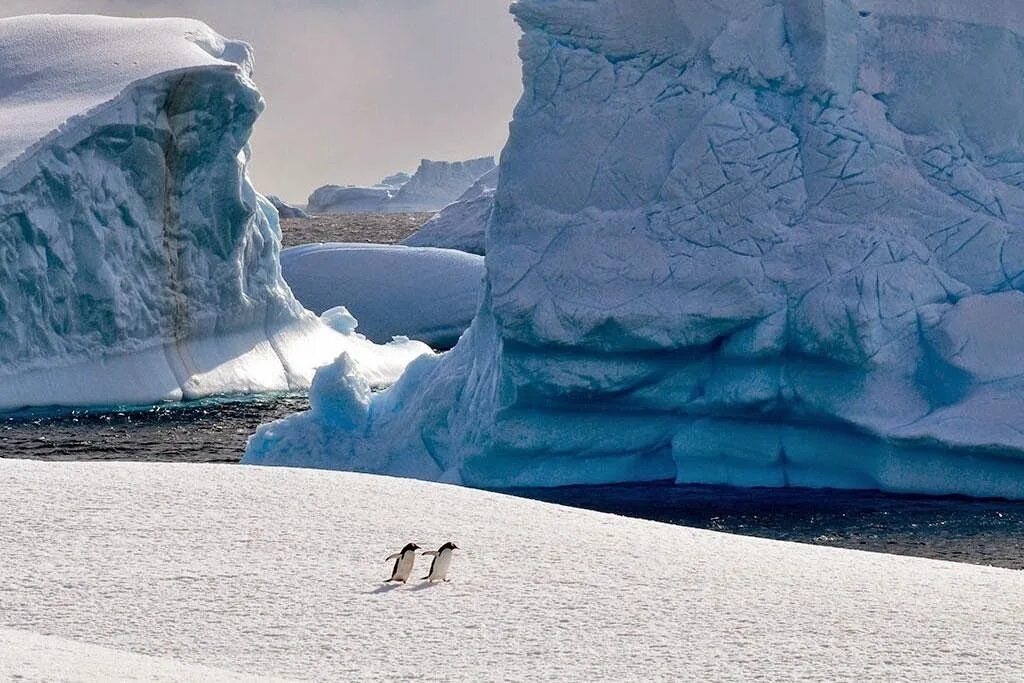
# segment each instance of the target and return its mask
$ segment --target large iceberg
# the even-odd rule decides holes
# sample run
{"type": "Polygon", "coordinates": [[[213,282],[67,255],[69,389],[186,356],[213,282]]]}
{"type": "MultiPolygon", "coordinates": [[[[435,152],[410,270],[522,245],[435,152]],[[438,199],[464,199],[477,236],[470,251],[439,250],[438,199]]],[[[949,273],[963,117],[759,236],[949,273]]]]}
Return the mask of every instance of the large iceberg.
{"type": "MultiPolygon", "coordinates": [[[[879,488],[893,491],[1024,497],[1024,198],[1024,7],[1010,1],[774,0],[519,0],[512,8],[523,30],[524,95],[516,109],[488,233],[488,294],[474,325],[449,355],[417,361],[390,391],[372,398],[355,383],[336,383],[314,411],[264,428],[250,441],[247,461],[328,466],[492,486],[662,480],[750,485],[879,488]]],[[[341,375],[350,363],[342,357],[330,372],[341,375]]]]}
{"type": "Polygon", "coordinates": [[[452,162],[422,160],[414,175],[399,173],[388,177],[372,187],[325,185],[315,190],[308,199],[308,210],[315,214],[346,213],[398,213],[438,211],[474,188],[476,182],[496,168],[493,157],[482,157],[466,161],[452,162]]]}
{"type": "Polygon", "coordinates": [[[339,335],[299,305],[282,279],[278,259],[281,241],[276,210],[252,188],[246,173],[248,135],[264,104],[251,79],[252,55],[248,44],[223,39],[199,21],[179,19],[141,20],[75,15],[40,15],[0,20],[0,410],[39,405],[139,404],[226,393],[308,388],[315,369],[346,350],[371,383],[387,384],[409,359],[428,350],[421,344],[402,344],[382,351],[358,335],[339,335]]]}

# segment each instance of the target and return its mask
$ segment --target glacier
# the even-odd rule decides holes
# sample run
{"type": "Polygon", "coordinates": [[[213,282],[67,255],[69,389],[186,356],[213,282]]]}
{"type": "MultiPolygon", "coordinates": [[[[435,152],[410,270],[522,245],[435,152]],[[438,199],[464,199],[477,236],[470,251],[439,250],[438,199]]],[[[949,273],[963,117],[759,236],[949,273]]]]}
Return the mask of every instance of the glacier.
{"type": "MultiPolygon", "coordinates": [[[[666,480],[747,486],[810,486],[1024,498],[1024,6],[1005,0],[910,2],[891,0],[657,0],[519,0],[511,8],[522,29],[524,93],[516,108],[487,232],[486,287],[482,309],[454,351],[415,361],[389,391],[371,397],[357,381],[326,383],[313,410],[264,427],[250,440],[246,461],[378,472],[489,487],[666,480]]],[[[341,357],[325,376],[351,377],[351,360],[341,357]]]]}
{"type": "Polygon", "coordinates": [[[339,334],[296,302],[279,272],[280,231],[276,209],[253,189],[246,172],[249,134],[265,104],[252,80],[252,52],[248,44],[224,39],[199,21],[180,19],[139,20],[82,15],[33,15],[0,21],[0,411],[33,406],[85,406],[143,404],[220,394],[305,389],[317,368],[345,351],[371,385],[392,382],[411,359],[430,350],[411,341],[381,349],[357,334],[339,334]]]}
{"type": "Polygon", "coordinates": [[[382,344],[400,336],[422,341],[434,348],[451,349],[470,324],[479,306],[483,291],[484,263],[482,257],[447,249],[417,248],[395,245],[340,243],[315,243],[284,249],[281,254],[282,274],[295,296],[304,307],[320,315],[343,305],[347,312],[358,320],[358,331],[372,341],[382,344]]]}
{"type": "Polygon", "coordinates": [[[434,161],[423,158],[414,174],[397,173],[370,187],[326,185],[316,189],[308,198],[308,212],[315,214],[346,213],[397,213],[438,211],[473,189],[478,181],[496,168],[493,157],[481,157],[474,159],[456,162],[434,161]]]}

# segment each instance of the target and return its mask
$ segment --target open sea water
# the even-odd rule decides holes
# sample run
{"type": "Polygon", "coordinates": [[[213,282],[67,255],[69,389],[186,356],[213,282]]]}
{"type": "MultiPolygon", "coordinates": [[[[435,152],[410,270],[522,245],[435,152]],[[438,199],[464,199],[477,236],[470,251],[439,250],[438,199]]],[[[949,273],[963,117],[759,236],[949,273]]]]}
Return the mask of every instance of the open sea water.
{"type": "MultiPolygon", "coordinates": [[[[512,490],[508,493],[566,505],[706,529],[777,539],[1020,569],[1024,569],[1024,503],[945,497],[897,496],[873,492],[821,491],[798,489],[741,489],[661,483],[512,490]]],[[[241,458],[248,438],[260,424],[309,408],[305,396],[263,396],[242,401],[208,401],[108,412],[27,413],[0,417],[0,458],[22,458],[59,461],[96,460],[233,463],[241,458]]]]}

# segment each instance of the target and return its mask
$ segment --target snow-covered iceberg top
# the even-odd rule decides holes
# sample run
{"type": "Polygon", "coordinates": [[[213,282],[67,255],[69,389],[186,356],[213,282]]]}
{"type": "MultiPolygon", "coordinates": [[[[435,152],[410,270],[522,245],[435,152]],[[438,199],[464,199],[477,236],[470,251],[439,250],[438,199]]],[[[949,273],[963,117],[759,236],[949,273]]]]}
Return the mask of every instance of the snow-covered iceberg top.
{"type": "MultiPolygon", "coordinates": [[[[524,95],[516,109],[487,235],[488,298],[470,333],[443,359],[417,363],[393,390],[369,403],[367,428],[338,435],[316,462],[484,485],[592,483],[655,479],[748,485],[808,485],[1024,497],[1024,168],[1024,43],[1020,39],[1024,5],[1007,2],[904,2],[872,0],[657,0],[521,0],[512,7],[523,29],[524,95]]],[[[249,445],[251,462],[302,462],[311,422],[302,416],[264,431],[249,445]]]]}
{"type": "Polygon", "coordinates": [[[203,69],[219,69],[249,79],[252,68],[252,51],[246,43],[224,39],[201,22],[190,19],[151,19],[143,20],[81,15],[31,15],[0,20],[0,139],[0,173],[6,172],[5,167],[59,129],[89,123],[81,118],[118,97],[129,85],[163,74],[203,69]]]}
{"type": "Polygon", "coordinates": [[[33,405],[105,405],[191,398],[210,394],[307,388],[315,369],[346,350],[377,384],[389,382],[409,359],[427,350],[423,345],[399,345],[380,353],[363,338],[336,334],[297,303],[279,273],[280,234],[276,210],[254,190],[246,174],[248,138],[264,103],[251,79],[252,56],[246,44],[223,39],[201,23],[190,20],[143,20],[85,16],[36,15],[0,21],[0,410],[33,405]]]}

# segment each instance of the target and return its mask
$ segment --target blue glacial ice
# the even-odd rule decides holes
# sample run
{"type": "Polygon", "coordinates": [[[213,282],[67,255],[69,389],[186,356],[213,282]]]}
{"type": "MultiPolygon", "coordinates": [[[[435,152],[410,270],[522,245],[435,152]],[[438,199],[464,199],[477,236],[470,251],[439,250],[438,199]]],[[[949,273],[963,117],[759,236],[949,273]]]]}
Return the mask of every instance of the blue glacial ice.
{"type": "Polygon", "coordinates": [[[248,444],[247,462],[343,468],[495,487],[660,480],[753,486],[814,486],[1024,498],[1024,90],[1024,5],[1006,0],[911,2],[899,0],[519,0],[512,9],[521,27],[524,94],[515,111],[487,233],[487,290],[478,317],[453,352],[416,361],[389,391],[371,397],[343,357],[323,376],[312,411],[261,428],[248,444]]]}
{"type": "Polygon", "coordinates": [[[280,235],[276,210],[253,189],[246,173],[250,130],[265,104],[251,79],[252,53],[247,44],[223,39],[200,22],[189,20],[138,20],[85,16],[40,15],[0,20],[0,410],[49,405],[78,406],[148,403],[230,393],[308,388],[316,368],[346,351],[365,382],[381,385],[393,380],[410,359],[428,351],[422,344],[404,343],[380,349],[359,335],[337,333],[299,305],[282,279],[279,265],[280,235]]]}

